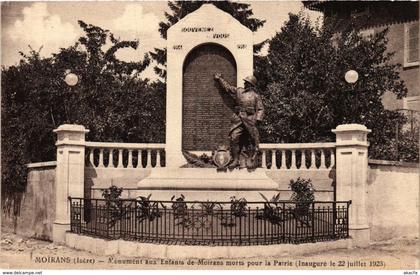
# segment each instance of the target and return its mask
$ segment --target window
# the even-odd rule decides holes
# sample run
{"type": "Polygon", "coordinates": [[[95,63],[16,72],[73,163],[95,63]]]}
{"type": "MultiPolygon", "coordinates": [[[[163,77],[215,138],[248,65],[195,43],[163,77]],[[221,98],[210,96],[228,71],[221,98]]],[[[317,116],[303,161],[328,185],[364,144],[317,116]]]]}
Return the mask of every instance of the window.
{"type": "Polygon", "coordinates": [[[419,65],[419,25],[417,20],[416,22],[410,23],[405,24],[404,29],[405,29],[404,42],[405,40],[404,51],[404,67],[417,66],[419,65]]]}

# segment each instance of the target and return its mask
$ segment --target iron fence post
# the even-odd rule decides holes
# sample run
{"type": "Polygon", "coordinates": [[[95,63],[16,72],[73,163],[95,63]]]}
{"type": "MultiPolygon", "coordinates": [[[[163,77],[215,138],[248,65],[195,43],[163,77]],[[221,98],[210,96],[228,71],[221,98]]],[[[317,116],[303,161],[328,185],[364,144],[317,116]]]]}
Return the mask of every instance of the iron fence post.
{"type": "MultiPolygon", "coordinates": [[[[230,228],[229,232],[230,236],[230,241],[232,244],[233,240],[232,226],[228,227],[230,228]]],[[[232,218],[231,214],[230,216],[228,211],[227,214],[228,219],[231,219],[232,218]]]]}
{"type": "Polygon", "coordinates": [[[213,231],[215,230],[213,230],[214,226],[213,224],[214,220],[213,222],[214,218],[214,215],[211,215],[210,229],[211,241],[212,245],[214,241],[213,231]]]}
{"type": "Polygon", "coordinates": [[[248,206],[248,239],[250,245],[251,243],[251,208],[252,207],[248,206]]]}
{"type": "MultiPolygon", "coordinates": [[[[204,236],[205,221],[204,216],[208,217],[209,213],[209,212],[204,212],[203,206],[201,209],[201,224],[200,228],[201,232],[201,240],[203,240],[204,236]]],[[[210,210],[208,211],[213,211],[214,210],[210,210]]],[[[210,214],[213,213],[211,212],[210,212],[210,214]]]]}
{"type": "Polygon", "coordinates": [[[156,216],[154,220],[156,221],[156,229],[155,227],[156,233],[156,238],[158,241],[160,232],[159,213],[160,213],[159,211],[159,207],[157,204],[156,209],[156,216]]]}
{"type": "Polygon", "coordinates": [[[95,200],[95,207],[94,211],[91,210],[92,213],[94,213],[94,219],[95,223],[94,221],[95,226],[94,231],[95,235],[97,235],[97,225],[98,209],[98,205],[97,207],[98,202],[99,201],[95,200]]]}
{"type": "Polygon", "coordinates": [[[109,214],[110,214],[109,211],[109,203],[107,200],[106,205],[106,236],[109,240],[109,231],[110,227],[109,214]]]}
{"type": "MultiPolygon", "coordinates": [[[[260,220],[256,219],[256,233],[257,241],[258,243],[259,235],[259,221],[260,220]]],[[[257,205],[256,210],[256,217],[260,216],[259,215],[259,209],[257,205]]],[[[261,217],[261,219],[263,218],[265,217],[261,217]]]]}
{"type": "Polygon", "coordinates": [[[79,199],[79,232],[82,232],[82,208],[83,210],[82,205],[82,199],[79,199]]]}
{"type": "Polygon", "coordinates": [[[282,241],[285,242],[285,225],[286,223],[285,218],[285,214],[286,210],[285,208],[285,204],[283,201],[282,206],[282,241]]]}
{"type": "Polygon", "coordinates": [[[74,221],[73,223],[74,210],[72,206],[71,198],[72,197],[68,196],[68,202],[70,205],[69,204],[70,210],[70,232],[73,232],[74,234],[73,229],[73,225],[74,221]]]}
{"type": "MultiPolygon", "coordinates": [[[[239,215],[239,244],[243,243],[242,242],[242,217],[243,216],[239,215]]],[[[231,212],[231,217],[232,215],[232,210],[231,212]]]]}
{"type": "MultiPolygon", "coordinates": [[[[175,212],[173,212],[172,219],[172,230],[174,240],[175,238],[175,226],[176,222],[175,217],[175,212]]],[[[184,225],[182,228],[182,235],[184,239],[184,225]]],[[[185,222],[185,217],[183,217],[182,218],[185,222]]]]}
{"type": "Polygon", "coordinates": [[[120,222],[119,234],[117,234],[121,239],[121,237],[124,238],[125,236],[125,227],[123,223],[124,223],[123,214],[123,203],[122,201],[118,201],[119,207],[119,216],[118,218],[120,222]]]}
{"type": "MultiPolygon", "coordinates": [[[[263,220],[263,224],[264,228],[263,227],[264,233],[264,244],[267,244],[267,241],[266,236],[267,238],[266,233],[266,227],[267,221],[265,220],[263,220]]],[[[274,213],[273,214],[274,216],[274,213]]]]}
{"type": "Polygon", "coordinates": [[[164,230],[163,228],[164,233],[164,237],[166,240],[167,233],[166,229],[167,227],[166,222],[167,224],[167,213],[166,208],[165,206],[163,210],[164,212],[164,219],[163,223],[165,224],[163,224],[164,230]]]}
{"type": "Polygon", "coordinates": [[[316,203],[312,202],[312,213],[311,218],[312,218],[311,222],[312,228],[312,242],[315,242],[315,204],[316,203]]]}
{"type": "Polygon", "coordinates": [[[346,215],[346,223],[347,239],[349,236],[349,208],[352,202],[351,200],[347,202],[346,215]]]}

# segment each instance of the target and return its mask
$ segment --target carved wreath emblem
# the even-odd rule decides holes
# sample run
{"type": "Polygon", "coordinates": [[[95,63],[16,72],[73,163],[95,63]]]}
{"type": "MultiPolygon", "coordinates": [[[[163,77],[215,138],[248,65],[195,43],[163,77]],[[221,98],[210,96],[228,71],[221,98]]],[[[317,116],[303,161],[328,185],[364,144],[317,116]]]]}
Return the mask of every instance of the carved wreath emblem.
{"type": "Polygon", "coordinates": [[[215,151],[213,155],[213,161],[215,165],[219,168],[225,168],[230,162],[232,158],[229,148],[227,146],[221,145],[223,146],[219,146],[215,151]]]}

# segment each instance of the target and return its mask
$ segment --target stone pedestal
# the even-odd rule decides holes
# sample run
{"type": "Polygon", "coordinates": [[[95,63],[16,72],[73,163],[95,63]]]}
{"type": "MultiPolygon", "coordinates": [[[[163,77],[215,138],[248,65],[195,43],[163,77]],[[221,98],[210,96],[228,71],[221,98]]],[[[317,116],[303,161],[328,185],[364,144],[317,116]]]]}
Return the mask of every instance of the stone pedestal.
{"type": "Polygon", "coordinates": [[[163,168],[159,169],[153,169],[148,177],[138,183],[138,189],[139,195],[145,195],[152,194],[152,199],[159,200],[169,200],[173,195],[178,196],[182,194],[189,200],[230,201],[230,197],[235,196],[239,198],[245,197],[248,201],[262,201],[261,193],[270,198],[278,192],[279,184],[275,182],[267,176],[265,171],[259,168],[255,171],[249,172],[246,169],[223,172],[219,172],[214,168],[163,168]]]}
{"type": "Polygon", "coordinates": [[[372,131],[368,129],[363,125],[355,124],[349,124],[345,125],[339,125],[336,129],[332,130],[336,135],[336,192],[338,201],[346,201],[351,200],[349,227],[350,235],[352,238],[354,246],[365,246],[369,245],[370,237],[370,231],[367,216],[366,208],[368,161],[368,148],[369,144],[367,140],[367,134],[372,131]]]}
{"type": "Polygon", "coordinates": [[[70,210],[68,197],[84,197],[84,183],[85,149],[85,134],[90,130],[86,130],[82,125],[77,125],[63,124],[53,131],[57,134],[57,140],[56,144],[57,148],[56,185],[56,194],[55,217],[53,228],[53,242],[64,243],[65,241],[65,232],[70,229],[70,210]]]}

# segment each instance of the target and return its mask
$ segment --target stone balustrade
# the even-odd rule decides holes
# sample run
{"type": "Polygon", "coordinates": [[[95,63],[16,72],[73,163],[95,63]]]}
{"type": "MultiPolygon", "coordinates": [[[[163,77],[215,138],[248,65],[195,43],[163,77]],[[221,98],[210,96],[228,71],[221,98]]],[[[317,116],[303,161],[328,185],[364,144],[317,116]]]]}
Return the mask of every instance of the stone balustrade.
{"type": "MultiPolygon", "coordinates": [[[[117,143],[95,142],[86,142],[86,166],[101,168],[157,168],[166,166],[165,153],[165,144],[155,143],[117,143]]],[[[260,144],[260,148],[262,153],[261,168],[266,169],[278,169],[283,170],[290,169],[313,170],[332,169],[335,164],[335,145],[334,141],[329,143],[304,143],[260,144]]]]}
{"type": "Polygon", "coordinates": [[[336,142],[330,142],[328,143],[300,143],[278,144],[260,144],[260,148],[262,152],[262,156],[261,167],[267,169],[288,169],[313,170],[332,169],[335,165],[335,150],[336,142]]]}
{"type": "Polygon", "coordinates": [[[157,168],[165,166],[165,144],[153,143],[117,143],[95,142],[86,142],[86,166],[101,168],[136,168],[140,169],[147,168],[157,168]]]}

